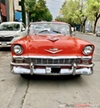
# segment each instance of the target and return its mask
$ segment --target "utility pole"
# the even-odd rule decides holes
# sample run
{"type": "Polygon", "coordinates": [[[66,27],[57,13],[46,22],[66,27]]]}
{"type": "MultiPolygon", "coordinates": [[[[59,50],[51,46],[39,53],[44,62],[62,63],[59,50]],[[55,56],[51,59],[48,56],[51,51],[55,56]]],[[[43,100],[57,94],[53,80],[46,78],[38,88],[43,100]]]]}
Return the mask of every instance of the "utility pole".
{"type": "Polygon", "coordinates": [[[14,9],[13,4],[13,0],[9,0],[9,21],[13,21],[14,19],[14,9]]]}
{"type": "Polygon", "coordinates": [[[25,0],[21,0],[21,4],[22,14],[22,21],[25,25],[26,24],[26,20],[25,9],[25,4],[24,6],[25,0]]]}

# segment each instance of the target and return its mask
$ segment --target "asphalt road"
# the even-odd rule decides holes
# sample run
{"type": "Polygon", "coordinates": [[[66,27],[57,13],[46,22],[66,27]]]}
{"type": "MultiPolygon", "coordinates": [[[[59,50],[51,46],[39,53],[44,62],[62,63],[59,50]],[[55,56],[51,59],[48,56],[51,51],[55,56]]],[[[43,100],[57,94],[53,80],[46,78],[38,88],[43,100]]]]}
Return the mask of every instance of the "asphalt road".
{"type": "Polygon", "coordinates": [[[10,65],[11,57],[10,48],[6,48],[0,49],[0,108],[100,108],[100,62],[100,37],[97,37],[91,34],[81,34],[79,33],[75,36],[81,38],[82,38],[91,42],[95,44],[95,51],[93,61],[95,65],[94,68],[94,74],[89,76],[82,75],[81,77],[63,76],[34,76],[30,78],[26,79],[23,78],[18,75],[14,75],[11,73],[10,72],[10,65]]]}

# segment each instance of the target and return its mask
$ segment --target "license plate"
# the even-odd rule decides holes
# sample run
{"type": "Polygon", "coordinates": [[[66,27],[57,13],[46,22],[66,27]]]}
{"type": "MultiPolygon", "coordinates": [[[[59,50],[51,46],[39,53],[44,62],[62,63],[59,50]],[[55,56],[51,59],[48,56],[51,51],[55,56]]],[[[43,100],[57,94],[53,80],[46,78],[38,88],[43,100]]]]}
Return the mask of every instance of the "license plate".
{"type": "Polygon", "coordinates": [[[54,73],[55,74],[56,73],[60,73],[60,69],[62,69],[58,66],[54,66],[52,67],[46,67],[46,72],[47,74],[54,73]]]}
{"type": "Polygon", "coordinates": [[[0,43],[3,45],[1,46],[7,46],[7,43],[5,42],[0,43]]]}

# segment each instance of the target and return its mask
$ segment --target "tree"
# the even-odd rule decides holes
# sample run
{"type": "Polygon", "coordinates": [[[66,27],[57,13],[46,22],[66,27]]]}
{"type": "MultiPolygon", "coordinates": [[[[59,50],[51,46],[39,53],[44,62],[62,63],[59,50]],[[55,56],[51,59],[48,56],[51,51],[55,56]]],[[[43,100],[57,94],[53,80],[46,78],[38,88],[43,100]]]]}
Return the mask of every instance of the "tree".
{"type": "MultiPolygon", "coordinates": [[[[80,25],[80,30],[84,32],[85,30],[85,23],[87,19],[86,13],[86,9],[84,7],[85,3],[84,5],[82,1],[82,3],[78,2],[81,0],[67,0],[67,2],[66,0],[62,6],[62,8],[63,20],[67,22],[68,23],[69,23],[73,26],[77,25],[76,24],[80,25]]],[[[62,19],[61,17],[60,19],[62,19]]]]}
{"type": "Polygon", "coordinates": [[[64,18],[60,16],[58,16],[54,19],[57,21],[66,22],[64,18]]]}
{"type": "Polygon", "coordinates": [[[34,9],[36,2],[36,0],[25,0],[25,7],[27,14],[28,12],[28,17],[29,23],[32,19],[31,15],[32,17],[32,13],[36,12],[35,11],[34,9]]]}
{"type": "MultiPolygon", "coordinates": [[[[50,12],[46,6],[46,1],[44,0],[38,0],[36,3],[34,8],[35,12],[35,13],[32,14],[33,20],[36,21],[41,21],[46,20],[47,21],[49,17],[50,17],[52,21],[52,14],[51,16],[50,12]],[[48,15],[49,15],[49,16],[48,17],[48,15]]],[[[50,19],[49,18],[49,20],[50,20],[50,19]]]]}
{"type": "Polygon", "coordinates": [[[87,0],[87,12],[88,18],[89,20],[94,21],[94,26],[93,33],[95,33],[95,30],[97,22],[100,17],[100,0],[87,0]]]}
{"type": "Polygon", "coordinates": [[[51,21],[52,20],[52,16],[49,10],[46,6],[46,1],[44,0],[37,0],[39,1],[33,0],[26,0],[26,8],[29,12],[29,15],[30,21],[42,21],[46,20],[47,21],[51,21]],[[33,1],[34,1],[34,2],[33,3],[33,1]]]}
{"type": "Polygon", "coordinates": [[[48,21],[52,21],[52,16],[49,10],[47,8],[47,12],[45,14],[44,12],[43,20],[48,21]]]}
{"type": "Polygon", "coordinates": [[[62,13],[64,18],[66,22],[72,24],[70,25],[77,24],[81,24],[82,22],[82,18],[81,20],[82,14],[80,11],[80,5],[78,0],[68,0],[70,1],[66,1],[62,7],[62,13]]]}

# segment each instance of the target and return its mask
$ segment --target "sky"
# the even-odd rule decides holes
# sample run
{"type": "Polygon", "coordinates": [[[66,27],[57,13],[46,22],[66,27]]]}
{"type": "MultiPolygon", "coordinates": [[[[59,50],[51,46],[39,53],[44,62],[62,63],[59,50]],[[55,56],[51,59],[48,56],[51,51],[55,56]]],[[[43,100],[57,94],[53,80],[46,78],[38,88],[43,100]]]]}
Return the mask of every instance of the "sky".
{"type": "Polygon", "coordinates": [[[58,16],[60,8],[61,8],[63,3],[64,3],[65,0],[46,0],[46,4],[52,15],[53,15],[53,19],[54,19],[58,16]]]}

